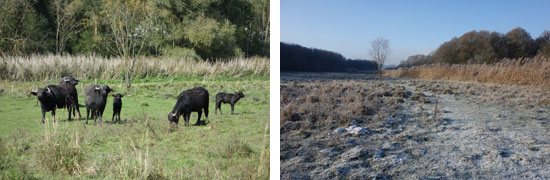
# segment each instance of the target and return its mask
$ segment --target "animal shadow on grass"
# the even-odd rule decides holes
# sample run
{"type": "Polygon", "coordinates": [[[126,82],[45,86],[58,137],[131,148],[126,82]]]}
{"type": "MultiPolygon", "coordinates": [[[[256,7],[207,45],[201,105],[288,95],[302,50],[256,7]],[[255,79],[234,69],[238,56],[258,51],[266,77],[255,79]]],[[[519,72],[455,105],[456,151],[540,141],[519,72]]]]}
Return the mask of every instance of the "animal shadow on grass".
{"type": "Polygon", "coordinates": [[[106,121],[103,123],[110,124],[124,124],[135,123],[138,121],[125,119],[124,120],[116,121],[117,120],[113,121],[106,121]]]}
{"type": "Polygon", "coordinates": [[[201,120],[199,123],[191,125],[194,126],[205,126],[211,123],[210,122],[210,121],[205,120],[201,120]]]}

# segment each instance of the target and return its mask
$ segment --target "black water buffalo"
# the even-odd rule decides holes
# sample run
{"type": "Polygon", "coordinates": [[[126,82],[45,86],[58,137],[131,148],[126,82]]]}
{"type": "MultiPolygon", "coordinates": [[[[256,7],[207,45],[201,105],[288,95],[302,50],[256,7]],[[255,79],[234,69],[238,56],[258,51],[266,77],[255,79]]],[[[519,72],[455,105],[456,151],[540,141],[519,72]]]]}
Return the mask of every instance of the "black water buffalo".
{"type": "MultiPolygon", "coordinates": [[[[51,111],[52,119],[54,123],[55,121],[55,113],[56,109],[65,107],[67,103],[67,96],[64,92],[59,86],[55,85],[49,85],[44,88],[39,88],[41,89],[31,91],[31,94],[36,96],[39,101],[41,105],[42,115],[42,123],[45,123],[45,113],[49,111],[51,111]]],[[[70,111],[69,113],[69,119],[70,117],[70,111]]]]}
{"type": "Polygon", "coordinates": [[[123,95],[119,93],[113,95],[114,98],[113,103],[113,113],[112,122],[114,122],[115,118],[116,115],[117,117],[117,121],[120,122],[120,114],[122,106],[122,102],[121,98],[125,95],[123,95]]]}
{"type": "Polygon", "coordinates": [[[241,91],[238,92],[234,94],[231,94],[223,92],[221,92],[216,95],[216,99],[215,114],[217,114],[217,110],[219,109],[221,114],[223,115],[223,114],[221,110],[221,105],[222,103],[227,104],[228,102],[231,106],[231,113],[233,116],[234,112],[234,106],[237,101],[241,98],[245,97],[245,95],[241,91]]]}
{"type": "Polygon", "coordinates": [[[207,90],[201,87],[196,87],[191,89],[183,91],[178,97],[177,102],[172,111],[168,114],[168,118],[172,125],[177,125],[180,116],[183,115],[186,127],[188,126],[191,112],[198,112],[198,117],[197,121],[194,125],[200,125],[200,120],[203,109],[207,118],[208,116],[209,94],[207,90]]]}
{"type": "MultiPolygon", "coordinates": [[[[67,103],[67,108],[70,114],[72,110],[72,115],[76,118],[75,110],[76,111],[78,112],[79,120],[81,120],[82,119],[81,114],[79,110],[78,100],[78,96],[76,86],[78,84],[79,80],[77,80],[73,77],[64,77],[59,80],[59,84],[62,89],[63,89],[64,93],[70,96],[69,100],[67,103]]],[[[69,119],[70,121],[70,117],[69,115],[69,119]]]]}
{"type": "Polygon", "coordinates": [[[99,117],[100,124],[102,124],[102,117],[107,101],[108,94],[114,90],[109,87],[110,86],[105,85],[101,86],[96,84],[92,84],[88,86],[87,86],[85,94],[86,116],[86,124],[88,124],[88,118],[91,111],[91,115],[94,120],[94,125],[96,125],[96,119],[99,117]]]}

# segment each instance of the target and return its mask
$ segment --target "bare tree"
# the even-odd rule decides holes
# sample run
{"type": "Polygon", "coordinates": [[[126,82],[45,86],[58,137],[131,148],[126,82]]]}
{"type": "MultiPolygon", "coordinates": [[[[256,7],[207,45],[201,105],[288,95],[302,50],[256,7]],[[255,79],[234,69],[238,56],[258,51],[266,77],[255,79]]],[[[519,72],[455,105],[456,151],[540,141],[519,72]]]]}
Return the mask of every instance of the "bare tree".
{"type": "Polygon", "coordinates": [[[56,36],[56,54],[62,54],[65,48],[66,42],[72,37],[80,31],[79,27],[82,23],[77,19],[77,13],[82,10],[80,9],[83,3],[83,2],[79,0],[52,0],[49,8],[52,15],[55,16],[56,36]]]}
{"type": "Polygon", "coordinates": [[[379,81],[381,82],[382,67],[386,60],[390,52],[389,40],[380,37],[370,42],[372,43],[371,44],[371,48],[369,52],[370,56],[377,62],[379,74],[379,81]]]}
{"type": "Polygon", "coordinates": [[[128,1],[116,0],[107,5],[104,13],[105,13],[107,22],[111,37],[107,39],[109,42],[108,50],[117,55],[125,59],[126,74],[125,77],[127,89],[131,87],[133,76],[133,69],[137,56],[141,54],[148,41],[149,41],[154,27],[152,13],[148,12],[148,4],[140,1],[128,1]]]}

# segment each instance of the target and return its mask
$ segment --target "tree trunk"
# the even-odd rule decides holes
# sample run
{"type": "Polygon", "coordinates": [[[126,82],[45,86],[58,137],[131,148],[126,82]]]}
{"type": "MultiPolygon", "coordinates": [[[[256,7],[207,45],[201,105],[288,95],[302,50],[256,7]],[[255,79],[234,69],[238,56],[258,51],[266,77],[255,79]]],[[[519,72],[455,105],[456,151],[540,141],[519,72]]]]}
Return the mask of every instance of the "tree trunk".
{"type": "Polygon", "coordinates": [[[381,83],[381,76],[382,72],[381,74],[382,71],[380,67],[379,69],[379,83],[381,83]]]}
{"type": "Polygon", "coordinates": [[[131,84],[133,79],[133,74],[132,72],[134,64],[134,60],[128,60],[127,58],[126,62],[130,61],[129,62],[131,63],[129,67],[127,66],[125,78],[126,80],[126,86],[127,88],[131,88],[131,84]]]}

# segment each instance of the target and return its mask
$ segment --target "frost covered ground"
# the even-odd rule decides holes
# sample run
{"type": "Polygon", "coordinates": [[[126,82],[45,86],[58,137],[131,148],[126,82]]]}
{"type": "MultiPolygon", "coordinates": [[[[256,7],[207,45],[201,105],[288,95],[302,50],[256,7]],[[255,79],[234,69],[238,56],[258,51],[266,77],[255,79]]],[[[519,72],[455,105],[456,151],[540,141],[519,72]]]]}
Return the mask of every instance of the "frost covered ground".
{"type": "Polygon", "coordinates": [[[281,73],[281,179],[459,179],[500,178],[511,179],[550,179],[550,97],[550,92],[544,89],[524,86],[507,86],[459,82],[447,82],[385,78],[380,84],[373,74],[295,73],[281,73]]]}

